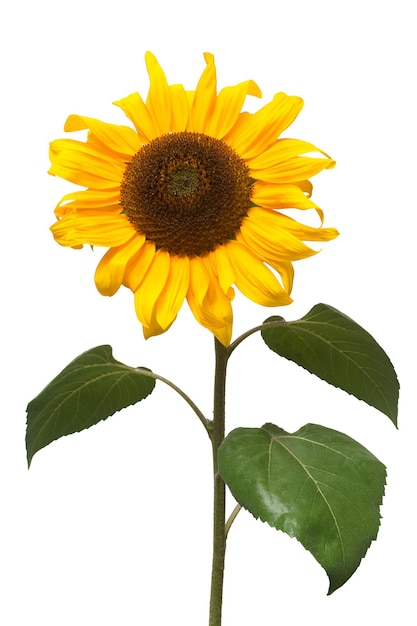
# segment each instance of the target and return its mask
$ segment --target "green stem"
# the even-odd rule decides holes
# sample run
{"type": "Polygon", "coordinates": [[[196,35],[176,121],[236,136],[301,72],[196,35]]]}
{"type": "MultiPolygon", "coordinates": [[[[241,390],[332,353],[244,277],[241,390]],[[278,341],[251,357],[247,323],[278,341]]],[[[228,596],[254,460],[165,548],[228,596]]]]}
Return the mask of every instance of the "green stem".
{"type": "Polygon", "coordinates": [[[214,406],[212,428],[210,436],[212,442],[213,456],[214,490],[213,535],[213,554],[211,588],[209,626],[221,626],[224,570],[226,543],[225,512],[225,485],[218,472],[218,449],[225,436],[225,390],[226,370],[229,351],[215,338],[215,354],[216,358],[215,367],[214,398],[214,406]]]}

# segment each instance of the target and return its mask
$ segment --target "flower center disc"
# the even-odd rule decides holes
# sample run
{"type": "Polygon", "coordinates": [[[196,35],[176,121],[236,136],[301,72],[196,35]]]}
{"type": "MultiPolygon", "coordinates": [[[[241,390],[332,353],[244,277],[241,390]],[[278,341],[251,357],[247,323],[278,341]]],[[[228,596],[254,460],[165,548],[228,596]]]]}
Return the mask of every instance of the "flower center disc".
{"type": "Polygon", "coordinates": [[[222,141],[204,134],[181,132],[161,136],[141,148],[127,165],[121,185],[121,201],[123,212],[138,231],[143,234],[159,248],[163,248],[172,254],[189,256],[205,254],[229,240],[234,239],[250,206],[252,180],[247,166],[234,150],[222,141]]]}

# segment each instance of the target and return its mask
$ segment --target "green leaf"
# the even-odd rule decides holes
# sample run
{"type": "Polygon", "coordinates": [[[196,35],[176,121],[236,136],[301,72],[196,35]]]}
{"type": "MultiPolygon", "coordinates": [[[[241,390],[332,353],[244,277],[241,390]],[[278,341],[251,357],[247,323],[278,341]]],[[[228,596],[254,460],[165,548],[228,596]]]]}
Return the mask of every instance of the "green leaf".
{"type": "Polygon", "coordinates": [[[147,397],[154,390],[155,380],[147,374],[148,370],[129,367],[115,360],[112,355],[112,347],[104,345],[89,350],[76,358],[49,383],[46,388],[27,405],[27,431],[26,436],[27,456],[29,466],[35,453],[53,441],[63,436],[88,428],[118,411],[147,397]]]}
{"type": "Polygon", "coordinates": [[[399,389],[397,376],[388,356],[368,332],[347,316],[330,306],[323,304],[317,304],[301,320],[286,322],[280,317],[270,317],[264,323],[276,323],[273,327],[262,329],[262,337],[269,348],[281,356],[293,361],[332,385],[340,388],[384,413],[396,424],[399,389]]]}
{"type": "Polygon", "coordinates": [[[299,540],[327,572],[330,581],[329,594],[343,585],[358,567],[372,540],[376,539],[380,519],[379,508],[383,497],[386,473],[384,465],[365,448],[345,434],[315,424],[307,424],[293,435],[270,423],[260,428],[238,428],[228,435],[219,448],[219,472],[237,501],[257,518],[299,540]]]}

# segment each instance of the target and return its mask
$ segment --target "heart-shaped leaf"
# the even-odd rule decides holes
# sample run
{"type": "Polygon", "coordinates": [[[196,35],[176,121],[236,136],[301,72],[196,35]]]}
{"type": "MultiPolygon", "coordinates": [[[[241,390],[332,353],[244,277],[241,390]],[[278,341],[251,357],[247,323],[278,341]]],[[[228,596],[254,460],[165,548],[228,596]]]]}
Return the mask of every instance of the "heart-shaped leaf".
{"type": "Polygon", "coordinates": [[[329,594],[345,583],[358,567],[372,540],[376,539],[380,519],[379,508],[383,497],[386,473],[384,465],[360,444],[344,434],[318,425],[308,424],[292,435],[271,423],[259,428],[238,428],[228,435],[219,448],[219,462],[220,474],[237,501],[257,518],[299,540],[327,572],[330,581],[329,594]]]}
{"type": "Polygon", "coordinates": [[[384,413],[396,424],[399,386],[395,371],[387,355],[370,334],[350,318],[334,308],[324,304],[318,304],[304,317],[296,321],[286,322],[280,317],[270,317],[263,323],[272,325],[262,330],[262,337],[269,348],[281,356],[293,361],[332,385],[340,388],[384,413]]]}
{"type": "Polygon", "coordinates": [[[112,347],[104,345],[92,349],[80,355],[74,360],[51,381],[44,390],[27,405],[27,431],[26,435],[27,455],[29,466],[35,453],[59,437],[83,430],[114,414],[115,412],[146,398],[154,390],[155,380],[146,373],[150,370],[129,367],[115,360],[112,355],[112,347]]]}

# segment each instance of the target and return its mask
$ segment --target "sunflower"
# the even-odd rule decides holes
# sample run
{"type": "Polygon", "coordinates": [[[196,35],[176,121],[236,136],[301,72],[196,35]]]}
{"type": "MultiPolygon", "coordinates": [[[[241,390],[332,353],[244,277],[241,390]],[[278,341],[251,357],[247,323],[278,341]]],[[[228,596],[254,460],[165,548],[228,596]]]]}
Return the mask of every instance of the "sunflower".
{"type": "Polygon", "coordinates": [[[134,127],[111,124],[79,115],[69,115],[64,131],[88,130],[87,140],[61,139],[50,143],[51,173],[85,188],[65,195],[55,209],[57,221],[51,228],[55,240],[62,245],[80,249],[85,244],[109,248],[96,268],[95,283],[101,295],[113,296],[122,284],[133,291],[136,314],[142,325],[145,338],[163,333],[172,325],[185,299],[197,321],[212,332],[223,345],[229,345],[232,333],[234,285],[249,299],[263,306],[289,305],[293,279],[293,261],[316,254],[304,241],[327,241],[337,236],[337,229],[303,225],[285,214],[282,209],[314,209],[323,223],[323,212],[311,199],[312,186],[308,178],[335,165],[330,157],[309,142],[279,137],[296,118],[303,105],[301,98],[280,93],[255,113],[241,112],[247,95],[262,97],[259,87],[252,79],[217,91],[215,62],[212,54],[204,54],[206,66],[194,91],[186,91],[181,84],[169,85],[164,72],[153,54],[149,52],[145,56],[150,85],[146,102],[136,92],[114,103],[121,108],[134,127]]]}

